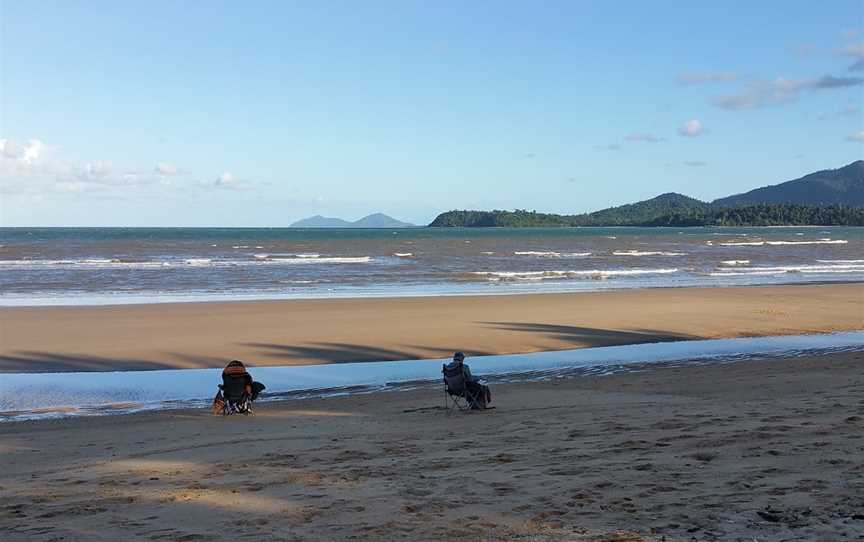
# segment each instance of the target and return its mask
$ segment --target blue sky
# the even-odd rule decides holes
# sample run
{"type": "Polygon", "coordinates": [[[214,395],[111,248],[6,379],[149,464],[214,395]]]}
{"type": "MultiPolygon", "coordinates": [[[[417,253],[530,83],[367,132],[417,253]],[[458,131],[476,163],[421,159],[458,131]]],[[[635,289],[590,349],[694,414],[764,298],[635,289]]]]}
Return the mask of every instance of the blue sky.
{"type": "Polygon", "coordinates": [[[708,200],[862,159],[862,79],[864,75],[864,5],[861,1],[671,2],[551,2],[460,1],[160,2],[1,0],[0,11],[0,225],[96,225],[283,226],[314,213],[353,219],[378,211],[421,224],[452,208],[524,208],[573,214],[675,191],[708,200]]]}

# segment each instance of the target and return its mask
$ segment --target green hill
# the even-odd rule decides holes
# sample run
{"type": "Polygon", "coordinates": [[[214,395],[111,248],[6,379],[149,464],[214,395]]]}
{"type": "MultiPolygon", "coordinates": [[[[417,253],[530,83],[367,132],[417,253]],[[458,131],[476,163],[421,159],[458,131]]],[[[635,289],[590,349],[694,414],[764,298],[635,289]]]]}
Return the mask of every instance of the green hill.
{"type": "Polygon", "coordinates": [[[717,207],[725,207],[761,203],[788,203],[812,205],[835,205],[864,206],[864,160],[859,160],[838,169],[819,171],[791,181],[755,189],[751,191],[716,200],[711,204],[717,207]]]}
{"type": "Polygon", "coordinates": [[[489,211],[457,210],[441,213],[429,227],[566,227],[589,226],[694,226],[845,225],[864,226],[864,161],[859,160],[839,169],[816,172],[801,178],[707,203],[681,194],[669,193],[647,200],[580,215],[561,215],[522,210],[508,211],[501,210],[489,211]]]}

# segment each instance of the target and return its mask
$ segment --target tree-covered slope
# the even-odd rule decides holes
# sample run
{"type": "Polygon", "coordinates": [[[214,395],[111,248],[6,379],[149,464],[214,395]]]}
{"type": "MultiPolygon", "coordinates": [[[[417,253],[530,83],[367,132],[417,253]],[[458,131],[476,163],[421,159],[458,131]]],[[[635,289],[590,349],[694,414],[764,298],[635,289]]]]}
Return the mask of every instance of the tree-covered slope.
{"type": "Polygon", "coordinates": [[[768,225],[864,225],[864,161],[860,160],[838,169],[820,171],[795,180],[716,200],[710,204],[681,194],[669,193],[647,200],[580,215],[560,215],[521,210],[509,211],[483,211],[461,210],[442,213],[429,225],[433,227],[563,227],[586,226],[653,226],[768,225]]]}
{"type": "Polygon", "coordinates": [[[790,203],[810,205],[837,205],[864,206],[864,161],[859,160],[838,169],[819,171],[794,180],[715,200],[712,204],[717,207],[728,207],[745,204],[768,203],[790,203]]]}
{"type": "Polygon", "coordinates": [[[709,205],[699,200],[675,193],[667,193],[648,200],[602,210],[586,215],[586,225],[619,225],[642,224],[656,220],[664,216],[672,215],[687,216],[701,216],[707,212],[709,205]]]}

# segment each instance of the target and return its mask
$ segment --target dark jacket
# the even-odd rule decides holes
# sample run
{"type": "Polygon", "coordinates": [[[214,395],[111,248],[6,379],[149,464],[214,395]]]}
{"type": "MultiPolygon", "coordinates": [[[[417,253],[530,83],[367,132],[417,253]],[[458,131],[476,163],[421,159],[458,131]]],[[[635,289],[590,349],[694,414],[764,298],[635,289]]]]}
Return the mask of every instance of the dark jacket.
{"type": "Polygon", "coordinates": [[[462,361],[455,360],[448,364],[448,369],[453,370],[462,367],[464,377],[466,382],[475,383],[479,381],[479,378],[471,374],[470,367],[462,361]]]}

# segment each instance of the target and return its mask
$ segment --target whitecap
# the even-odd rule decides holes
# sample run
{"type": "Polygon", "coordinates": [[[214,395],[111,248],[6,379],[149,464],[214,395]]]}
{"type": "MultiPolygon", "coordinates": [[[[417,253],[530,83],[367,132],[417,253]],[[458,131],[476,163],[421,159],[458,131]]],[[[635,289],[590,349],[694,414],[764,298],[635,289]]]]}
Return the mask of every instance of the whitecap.
{"type": "Polygon", "coordinates": [[[821,240],[805,241],[764,241],[742,242],[733,242],[719,243],[723,246],[762,246],[766,245],[773,246],[796,245],[834,244],[847,244],[848,240],[819,239],[821,240]]]}
{"type": "Polygon", "coordinates": [[[681,256],[686,254],[679,252],[655,251],[647,251],[630,250],[626,251],[614,251],[612,255],[621,256],[681,256]]]}
{"type": "Polygon", "coordinates": [[[515,251],[513,255],[536,256],[560,256],[560,253],[553,251],[515,251]]]}
{"type": "Polygon", "coordinates": [[[605,278],[619,276],[631,276],[678,273],[679,269],[673,268],[671,269],[631,269],[593,270],[558,270],[536,271],[480,271],[470,273],[473,275],[492,277],[488,280],[539,280],[588,277],[605,278]]]}
{"type": "Polygon", "coordinates": [[[360,257],[317,257],[313,258],[305,257],[271,257],[265,260],[263,260],[269,263],[290,264],[338,264],[369,263],[374,259],[369,256],[362,256],[360,257]]]}
{"type": "Polygon", "coordinates": [[[738,276],[761,275],[777,275],[791,273],[816,274],[835,273],[864,273],[864,264],[838,264],[834,265],[805,265],[789,266],[741,267],[734,270],[723,270],[709,273],[710,276],[738,276]]]}

